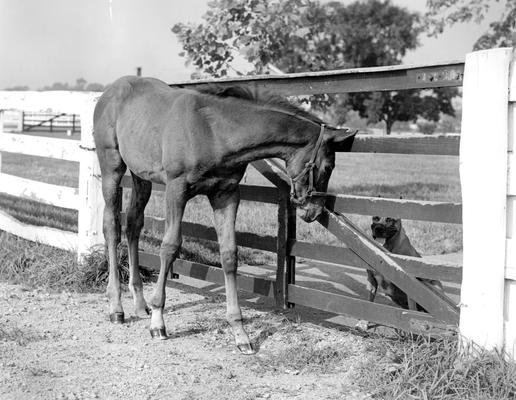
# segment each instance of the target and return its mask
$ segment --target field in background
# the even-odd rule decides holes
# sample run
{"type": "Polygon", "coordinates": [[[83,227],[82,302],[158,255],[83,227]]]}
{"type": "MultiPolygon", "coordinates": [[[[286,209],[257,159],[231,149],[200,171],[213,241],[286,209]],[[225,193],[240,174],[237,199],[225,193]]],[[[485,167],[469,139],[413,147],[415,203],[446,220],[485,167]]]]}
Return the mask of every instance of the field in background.
{"type": "MultiPolygon", "coordinates": [[[[461,202],[458,168],[458,157],[351,153],[338,155],[335,169],[330,182],[330,191],[347,194],[396,198],[461,202]]],[[[2,153],[2,172],[55,184],[78,187],[78,163],[6,153],[2,153]]],[[[413,221],[404,221],[404,226],[415,247],[423,254],[444,254],[460,251],[462,247],[462,229],[461,225],[413,221]]],[[[57,208],[0,194],[0,207],[24,222],[39,225],[45,225],[72,231],[77,231],[77,211],[57,208]]],[[[237,221],[237,230],[275,236],[277,228],[277,206],[252,202],[242,202],[237,221]]],[[[184,243],[183,257],[215,265],[219,262],[214,243],[186,239],[184,243]]],[[[208,225],[212,225],[212,212],[207,200],[203,195],[190,200],[185,213],[185,220],[208,225]]],[[[338,244],[337,240],[317,224],[307,224],[298,219],[298,239],[320,243],[338,244]]],[[[274,254],[242,248],[240,252],[241,261],[253,265],[257,265],[274,262],[274,254]]],[[[154,193],[146,210],[146,214],[163,217],[163,193],[154,193]]],[[[160,235],[147,231],[141,246],[143,250],[154,251],[159,247],[160,235]]],[[[271,185],[268,181],[250,167],[245,179],[246,184],[271,185]]],[[[365,231],[369,230],[370,217],[351,215],[352,219],[365,231]]],[[[129,196],[130,190],[124,190],[124,208],[129,196]]]]}

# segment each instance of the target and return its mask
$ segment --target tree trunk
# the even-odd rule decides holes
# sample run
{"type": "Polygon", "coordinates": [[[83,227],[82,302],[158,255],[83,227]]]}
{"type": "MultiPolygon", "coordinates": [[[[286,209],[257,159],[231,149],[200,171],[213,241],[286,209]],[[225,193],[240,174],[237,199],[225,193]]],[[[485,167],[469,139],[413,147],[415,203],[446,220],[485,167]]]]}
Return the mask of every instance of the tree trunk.
{"type": "Polygon", "coordinates": [[[386,134],[389,135],[391,134],[392,127],[395,121],[389,118],[388,117],[385,121],[386,127],[386,134]]]}

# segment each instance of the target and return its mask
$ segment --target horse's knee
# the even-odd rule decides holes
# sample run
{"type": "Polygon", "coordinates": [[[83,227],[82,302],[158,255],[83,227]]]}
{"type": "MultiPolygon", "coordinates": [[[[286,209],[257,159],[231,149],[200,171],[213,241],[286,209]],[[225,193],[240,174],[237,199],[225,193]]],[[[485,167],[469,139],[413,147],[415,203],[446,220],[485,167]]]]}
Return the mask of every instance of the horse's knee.
{"type": "Polygon", "coordinates": [[[169,258],[174,259],[178,256],[181,246],[181,242],[177,242],[179,243],[162,243],[159,254],[161,258],[169,258]]]}
{"type": "Polygon", "coordinates": [[[223,270],[226,273],[235,273],[237,268],[237,250],[235,249],[231,249],[229,250],[221,250],[221,262],[223,270]]]}

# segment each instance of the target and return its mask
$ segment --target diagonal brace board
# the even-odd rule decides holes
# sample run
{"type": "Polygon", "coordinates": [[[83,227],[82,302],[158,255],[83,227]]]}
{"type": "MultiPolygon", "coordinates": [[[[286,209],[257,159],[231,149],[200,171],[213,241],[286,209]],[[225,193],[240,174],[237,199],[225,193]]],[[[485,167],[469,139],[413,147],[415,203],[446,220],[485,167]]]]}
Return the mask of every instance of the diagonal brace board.
{"type": "MultiPolygon", "coordinates": [[[[321,216],[318,221],[333,234],[348,245],[350,249],[373,269],[401,288],[408,296],[416,301],[438,319],[448,323],[458,323],[459,315],[458,308],[445,295],[440,293],[403,270],[395,260],[390,257],[388,252],[371,239],[365,235],[346,218],[329,211],[321,216]]],[[[281,165],[276,160],[261,160],[253,163],[254,167],[281,190],[290,190],[289,181],[281,165]]]]}
{"type": "Polygon", "coordinates": [[[406,272],[398,264],[386,251],[363,233],[357,228],[345,217],[341,215],[338,216],[331,211],[328,211],[319,218],[320,223],[338,238],[347,244],[350,250],[363,260],[374,270],[382,275],[387,279],[393,282],[411,298],[421,305],[431,314],[441,321],[448,323],[458,323],[459,317],[459,312],[457,307],[445,296],[406,272]]]}

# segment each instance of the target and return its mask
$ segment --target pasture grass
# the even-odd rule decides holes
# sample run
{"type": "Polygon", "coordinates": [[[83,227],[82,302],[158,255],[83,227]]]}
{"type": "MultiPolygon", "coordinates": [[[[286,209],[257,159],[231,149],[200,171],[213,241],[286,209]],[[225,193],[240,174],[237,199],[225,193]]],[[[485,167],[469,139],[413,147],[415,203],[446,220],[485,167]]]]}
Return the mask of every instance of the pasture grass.
{"type": "MultiPolygon", "coordinates": [[[[14,284],[18,284],[31,288],[40,288],[55,291],[63,291],[61,290],[84,292],[104,290],[107,284],[108,272],[107,262],[103,249],[96,249],[84,258],[83,263],[79,264],[75,253],[22,239],[0,230],[0,241],[2,248],[0,255],[0,280],[14,284]]],[[[127,284],[129,274],[127,248],[122,244],[118,251],[119,257],[118,263],[121,282],[127,284]]],[[[144,282],[149,282],[153,277],[153,271],[140,266],[140,272],[144,282]]]]}
{"type": "Polygon", "coordinates": [[[516,398],[516,363],[497,351],[488,351],[473,345],[461,347],[456,336],[445,336],[434,338],[408,335],[394,340],[375,336],[371,338],[369,350],[372,356],[366,357],[354,373],[355,384],[377,399],[394,399],[475,400],[507,400],[516,398]]]}

